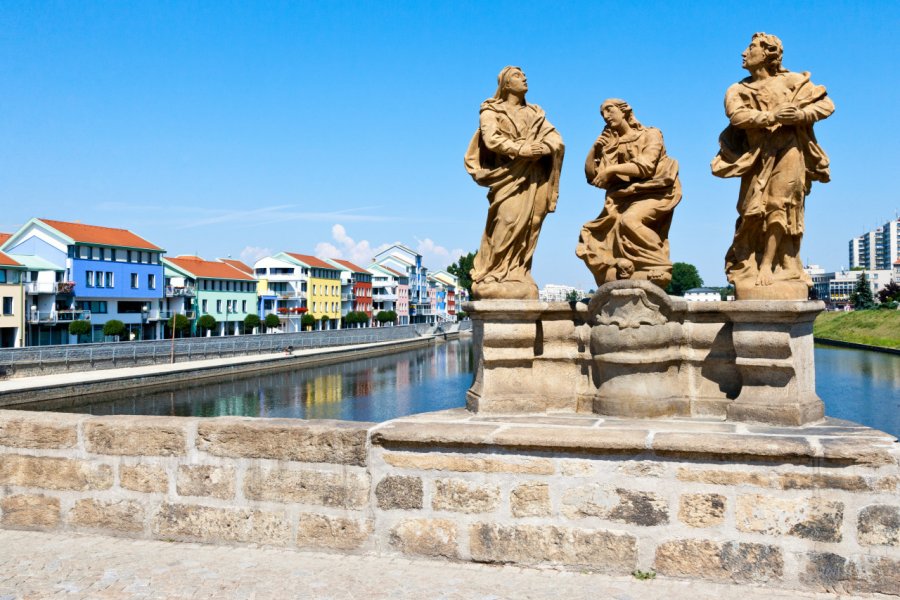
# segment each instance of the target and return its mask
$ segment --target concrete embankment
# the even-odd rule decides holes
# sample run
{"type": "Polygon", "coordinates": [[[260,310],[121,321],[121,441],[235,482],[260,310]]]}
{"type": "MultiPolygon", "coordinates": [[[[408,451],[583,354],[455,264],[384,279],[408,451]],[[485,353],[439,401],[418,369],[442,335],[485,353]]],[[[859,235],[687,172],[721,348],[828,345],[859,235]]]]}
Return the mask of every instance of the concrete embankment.
{"type": "Polygon", "coordinates": [[[892,348],[888,347],[857,343],[818,337],[814,338],[815,343],[839,347],[873,351],[891,354],[900,355],[900,348],[892,348]]]}
{"type": "Polygon", "coordinates": [[[193,383],[198,380],[268,370],[279,370],[334,363],[423,347],[445,339],[428,336],[419,338],[299,350],[289,355],[282,351],[258,355],[235,356],[169,364],[156,364],[123,368],[61,373],[0,381],[0,408],[20,407],[34,403],[41,403],[42,408],[57,408],[79,404],[79,397],[118,391],[138,387],[148,389],[168,386],[179,383],[193,383]]]}

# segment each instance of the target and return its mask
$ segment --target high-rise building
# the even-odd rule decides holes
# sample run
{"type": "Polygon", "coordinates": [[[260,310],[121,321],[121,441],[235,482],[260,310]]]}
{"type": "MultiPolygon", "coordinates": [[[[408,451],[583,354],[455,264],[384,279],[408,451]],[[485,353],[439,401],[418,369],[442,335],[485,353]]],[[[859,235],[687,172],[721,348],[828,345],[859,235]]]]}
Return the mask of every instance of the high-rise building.
{"type": "Polygon", "coordinates": [[[849,269],[860,267],[871,270],[889,270],[900,257],[900,219],[894,219],[883,225],[850,240],[848,245],[849,255],[849,269]]]}

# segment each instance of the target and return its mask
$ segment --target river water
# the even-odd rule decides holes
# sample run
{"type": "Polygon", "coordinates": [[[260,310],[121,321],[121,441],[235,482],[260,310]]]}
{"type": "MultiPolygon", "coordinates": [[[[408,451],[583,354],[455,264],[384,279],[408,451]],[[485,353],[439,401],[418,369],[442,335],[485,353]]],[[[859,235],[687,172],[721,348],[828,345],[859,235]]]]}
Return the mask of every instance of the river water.
{"type": "MultiPolygon", "coordinates": [[[[333,365],[198,381],[196,386],[180,386],[174,390],[118,392],[113,396],[99,397],[85,405],[55,409],[96,414],[141,414],[195,416],[217,416],[230,415],[316,419],[334,419],[378,422],[406,415],[464,406],[466,389],[471,385],[475,359],[470,337],[420,349],[333,365]]],[[[900,356],[896,355],[824,346],[816,346],[817,392],[825,403],[827,415],[861,423],[900,436],[900,356]]]]}

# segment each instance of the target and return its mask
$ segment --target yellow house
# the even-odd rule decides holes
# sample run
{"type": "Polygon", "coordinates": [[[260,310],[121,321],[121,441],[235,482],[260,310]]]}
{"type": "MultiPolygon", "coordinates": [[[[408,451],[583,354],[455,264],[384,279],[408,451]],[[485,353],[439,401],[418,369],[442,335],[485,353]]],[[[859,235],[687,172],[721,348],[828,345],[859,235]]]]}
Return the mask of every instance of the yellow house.
{"type": "Polygon", "coordinates": [[[278,258],[296,263],[303,268],[302,273],[307,276],[306,295],[306,306],[308,313],[316,319],[315,329],[336,329],[340,327],[341,311],[341,285],[340,270],[334,266],[314,256],[285,252],[275,256],[278,258]],[[321,319],[327,317],[325,321],[321,319]]]}
{"type": "Polygon", "coordinates": [[[0,251],[0,305],[0,347],[24,347],[25,323],[25,296],[21,276],[25,267],[4,253],[0,251]]]}

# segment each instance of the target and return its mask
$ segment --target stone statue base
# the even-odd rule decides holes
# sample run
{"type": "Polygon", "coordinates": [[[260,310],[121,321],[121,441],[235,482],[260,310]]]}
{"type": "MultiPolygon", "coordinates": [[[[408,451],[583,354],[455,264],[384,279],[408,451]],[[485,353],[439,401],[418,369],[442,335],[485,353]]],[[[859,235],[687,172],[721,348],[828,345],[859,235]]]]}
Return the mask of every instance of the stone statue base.
{"type": "Polygon", "coordinates": [[[480,413],[583,412],[631,418],[699,417],[798,426],[824,417],[824,405],[815,393],[812,324],[825,305],[809,301],[748,301],[691,303],[666,295],[660,288],[646,281],[615,281],[601,287],[588,304],[509,300],[480,300],[463,306],[474,322],[474,339],[478,360],[475,379],[467,395],[468,409],[480,413]]]}
{"type": "Polygon", "coordinates": [[[756,286],[754,281],[747,282],[738,282],[735,287],[735,296],[737,300],[807,300],[809,296],[809,286],[805,283],[801,281],[777,281],[768,286],[756,286]]]}

